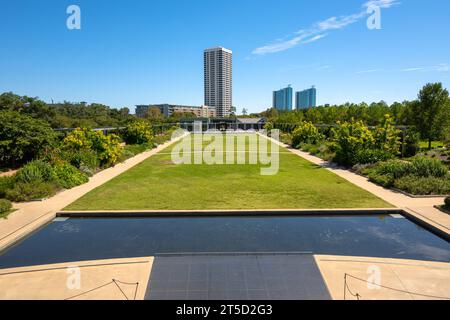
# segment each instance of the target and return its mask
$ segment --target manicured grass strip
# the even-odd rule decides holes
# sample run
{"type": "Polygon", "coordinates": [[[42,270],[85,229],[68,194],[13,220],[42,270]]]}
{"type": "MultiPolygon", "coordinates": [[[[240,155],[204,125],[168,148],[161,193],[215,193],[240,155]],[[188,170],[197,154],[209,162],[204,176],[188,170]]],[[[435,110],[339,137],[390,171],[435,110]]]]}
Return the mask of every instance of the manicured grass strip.
{"type": "Polygon", "coordinates": [[[215,210],[238,209],[293,209],[348,208],[387,208],[391,205],[340,177],[285,150],[280,148],[280,169],[278,174],[273,176],[260,176],[260,165],[173,165],[169,151],[174,147],[169,148],[156,155],[101,186],[93,190],[77,201],[67,207],[66,210],[215,210]]]}

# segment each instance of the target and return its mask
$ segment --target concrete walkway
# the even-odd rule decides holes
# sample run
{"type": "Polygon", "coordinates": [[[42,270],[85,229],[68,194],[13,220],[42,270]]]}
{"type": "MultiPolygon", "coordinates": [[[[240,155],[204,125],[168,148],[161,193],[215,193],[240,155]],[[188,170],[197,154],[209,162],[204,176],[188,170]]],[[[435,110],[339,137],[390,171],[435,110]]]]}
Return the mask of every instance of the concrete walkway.
{"type": "Polygon", "coordinates": [[[403,210],[412,216],[423,221],[437,229],[450,235],[450,216],[433,207],[436,205],[442,205],[444,202],[444,197],[414,198],[408,196],[402,193],[387,189],[370,182],[367,178],[352,172],[346,169],[340,168],[322,159],[305,152],[292,148],[288,145],[269,138],[270,140],[287,149],[293,153],[313,163],[323,167],[352,183],[368,191],[398,208],[403,210]]]}
{"type": "Polygon", "coordinates": [[[180,136],[157,147],[157,148],[144,152],[117,165],[111,168],[106,169],[91,177],[88,183],[82,185],[69,190],[65,190],[50,198],[43,201],[20,203],[13,205],[17,210],[8,216],[7,219],[0,219],[0,250],[4,249],[11,244],[55,218],[57,212],[95,188],[105,183],[157,153],[182,138],[184,136],[180,136]]]}
{"type": "Polygon", "coordinates": [[[357,300],[354,295],[358,294],[362,300],[450,300],[450,263],[412,260],[363,257],[316,255],[315,258],[333,300],[357,300]],[[371,285],[374,281],[381,286],[371,285]],[[347,281],[343,279],[347,273],[347,281]],[[345,281],[348,285],[345,290],[345,281]],[[377,273],[379,277],[374,277],[377,273]]]}
{"type": "Polygon", "coordinates": [[[145,294],[153,263],[153,257],[141,257],[139,258],[113,259],[74,262],[5,269],[0,270],[0,300],[65,300],[142,300],[145,294]]]}

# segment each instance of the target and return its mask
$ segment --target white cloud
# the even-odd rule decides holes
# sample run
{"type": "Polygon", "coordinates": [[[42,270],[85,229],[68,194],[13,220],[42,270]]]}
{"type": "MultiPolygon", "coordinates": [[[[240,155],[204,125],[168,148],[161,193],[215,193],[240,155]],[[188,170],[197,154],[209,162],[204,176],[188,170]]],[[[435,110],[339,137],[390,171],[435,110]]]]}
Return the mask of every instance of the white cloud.
{"type": "Polygon", "coordinates": [[[332,67],[328,65],[325,65],[321,66],[316,69],[317,71],[326,70],[331,68],[332,67]]]}
{"type": "Polygon", "coordinates": [[[449,72],[450,70],[450,64],[446,63],[442,63],[442,64],[432,66],[420,67],[415,67],[403,69],[401,71],[405,72],[424,71],[444,72],[449,72]]]}
{"type": "Polygon", "coordinates": [[[449,72],[450,70],[450,64],[441,64],[437,66],[436,67],[436,71],[443,72],[449,72]]]}
{"type": "Polygon", "coordinates": [[[363,5],[363,7],[367,8],[372,6],[376,6],[382,8],[389,8],[395,5],[401,4],[400,3],[400,1],[394,0],[370,0],[363,5]]]}
{"type": "Polygon", "coordinates": [[[319,40],[327,36],[325,35],[327,34],[320,34],[322,35],[318,35],[304,41],[303,40],[303,44],[306,44],[314,42],[319,40]]]}
{"type": "Polygon", "coordinates": [[[317,23],[317,28],[323,31],[341,29],[360,20],[364,15],[365,17],[365,13],[358,13],[360,14],[347,15],[349,16],[332,17],[328,19],[321,22],[317,23]]]}
{"type": "Polygon", "coordinates": [[[413,67],[415,68],[410,68],[402,69],[403,72],[408,72],[419,71],[424,70],[427,68],[421,67],[413,67]]]}
{"type": "Polygon", "coordinates": [[[372,73],[380,71],[379,69],[373,69],[369,70],[364,70],[356,72],[356,74],[361,74],[372,73]]]}
{"type": "Polygon", "coordinates": [[[325,37],[324,31],[339,30],[357,22],[368,15],[367,11],[367,7],[375,5],[381,8],[389,8],[396,4],[400,4],[400,2],[396,0],[372,0],[367,2],[363,6],[363,10],[356,14],[337,16],[339,17],[334,16],[322,21],[316,23],[308,29],[303,29],[296,32],[294,36],[287,36],[278,39],[274,42],[257,48],[252,51],[252,54],[258,55],[262,55],[284,51],[302,44],[308,44],[319,40],[325,37]]]}

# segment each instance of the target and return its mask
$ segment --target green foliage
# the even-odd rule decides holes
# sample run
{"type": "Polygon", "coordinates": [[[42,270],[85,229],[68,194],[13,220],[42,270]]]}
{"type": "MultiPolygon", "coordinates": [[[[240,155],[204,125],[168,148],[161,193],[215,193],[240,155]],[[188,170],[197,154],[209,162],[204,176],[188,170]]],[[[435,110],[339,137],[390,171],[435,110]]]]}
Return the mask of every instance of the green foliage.
{"type": "Polygon", "coordinates": [[[92,151],[96,153],[101,166],[110,166],[115,164],[118,160],[121,153],[120,139],[117,135],[111,134],[106,136],[100,131],[95,131],[87,129],[80,129],[78,128],[69,134],[64,140],[62,145],[62,149],[67,152],[86,151],[92,151]]]}
{"type": "Polygon", "coordinates": [[[411,162],[413,170],[411,174],[422,177],[445,177],[448,173],[447,167],[440,162],[440,161],[436,159],[432,159],[424,157],[416,158],[411,162]]]}
{"type": "Polygon", "coordinates": [[[408,175],[396,180],[395,181],[394,186],[399,189],[403,190],[411,194],[416,195],[445,195],[450,194],[450,180],[448,177],[444,178],[439,178],[431,176],[425,177],[419,177],[415,175],[408,175]]]}
{"type": "Polygon", "coordinates": [[[151,143],[153,139],[153,132],[151,124],[147,121],[141,120],[137,120],[128,124],[125,130],[124,139],[127,144],[138,144],[151,143]]]}
{"type": "Polygon", "coordinates": [[[54,180],[53,171],[51,165],[41,160],[36,160],[28,163],[17,172],[15,178],[17,182],[26,183],[38,181],[39,182],[50,182],[54,180]]]}
{"type": "Polygon", "coordinates": [[[48,182],[33,181],[28,183],[19,182],[15,184],[13,189],[8,190],[6,193],[6,198],[12,201],[20,202],[25,201],[39,200],[53,195],[56,193],[57,187],[54,183],[48,182]]]}
{"type": "Polygon", "coordinates": [[[450,196],[448,197],[446,197],[444,201],[446,207],[449,208],[450,208],[450,196]]]}
{"type": "Polygon", "coordinates": [[[336,152],[335,161],[344,165],[354,165],[356,162],[355,156],[360,150],[373,148],[375,141],[372,133],[367,126],[366,127],[362,121],[353,121],[350,122],[337,123],[337,127],[333,129],[332,138],[331,150],[336,152]]]}
{"type": "Polygon", "coordinates": [[[448,103],[449,95],[448,91],[444,89],[441,83],[435,83],[433,84],[429,83],[423,87],[418,96],[418,101],[411,105],[411,112],[413,124],[421,135],[422,139],[426,139],[429,143],[429,147],[431,148],[431,141],[443,138],[449,124],[450,118],[450,106],[448,103]]]}
{"type": "Polygon", "coordinates": [[[292,145],[297,148],[303,143],[312,144],[316,144],[325,138],[314,125],[313,123],[309,122],[301,122],[297,128],[293,131],[292,136],[292,145]]]}
{"type": "Polygon", "coordinates": [[[414,172],[414,168],[412,164],[410,162],[399,160],[392,160],[382,163],[380,163],[375,169],[378,174],[385,175],[389,175],[396,179],[400,178],[406,175],[412,174],[414,172]]]}
{"type": "Polygon", "coordinates": [[[441,164],[439,160],[422,157],[417,158],[410,162],[398,160],[392,160],[380,163],[364,173],[368,176],[370,180],[383,186],[388,187],[392,186],[415,195],[432,195],[446,194],[450,193],[450,177],[448,174],[446,166],[441,164]]]}
{"type": "Polygon", "coordinates": [[[93,142],[93,149],[97,152],[101,165],[108,167],[116,164],[118,160],[121,153],[122,148],[120,145],[120,138],[116,135],[112,134],[107,136],[103,135],[101,132],[97,131],[94,137],[93,142]]]}
{"type": "Polygon", "coordinates": [[[362,149],[357,152],[354,159],[354,163],[361,164],[373,164],[391,159],[393,157],[392,154],[383,150],[375,149],[362,149]]]}
{"type": "Polygon", "coordinates": [[[60,162],[62,163],[56,164],[53,168],[53,173],[55,181],[58,185],[65,189],[70,189],[74,187],[88,182],[88,178],[87,175],[81,172],[76,168],[68,163],[64,162],[60,162]]]}
{"type": "Polygon", "coordinates": [[[136,155],[146,151],[147,150],[152,148],[153,147],[147,144],[136,144],[134,145],[127,145],[122,149],[121,154],[119,157],[119,162],[122,162],[136,155]]]}
{"type": "Polygon", "coordinates": [[[72,151],[77,150],[87,150],[91,149],[93,144],[91,139],[94,134],[93,130],[77,128],[64,138],[62,148],[64,150],[68,150],[72,151]]]}
{"type": "Polygon", "coordinates": [[[131,151],[124,148],[122,151],[118,161],[121,162],[123,162],[130,158],[134,157],[135,155],[135,153],[131,151]]]}
{"type": "Polygon", "coordinates": [[[6,199],[0,199],[0,214],[3,214],[10,211],[12,209],[12,205],[10,201],[6,199]]]}
{"type": "Polygon", "coordinates": [[[15,177],[11,176],[3,176],[5,177],[0,177],[0,198],[4,198],[6,195],[6,191],[13,188],[15,183],[15,177]]]}
{"type": "Polygon", "coordinates": [[[47,123],[43,121],[34,119],[27,115],[22,114],[16,111],[7,110],[5,111],[0,111],[0,167],[13,166],[13,167],[34,159],[45,152],[46,149],[51,148],[55,141],[56,135],[47,123]]]}
{"type": "Polygon", "coordinates": [[[264,130],[266,130],[268,135],[270,136],[271,129],[272,130],[274,129],[274,125],[273,123],[269,121],[270,122],[266,122],[266,124],[264,126],[264,130]]]}
{"type": "Polygon", "coordinates": [[[374,136],[375,138],[375,146],[376,148],[385,152],[389,154],[396,155],[399,153],[399,148],[401,143],[399,135],[401,131],[395,128],[395,124],[393,118],[388,114],[384,114],[384,120],[381,125],[376,128],[374,136]]]}
{"type": "Polygon", "coordinates": [[[405,157],[411,157],[416,155],[420,150],[420,136],[417,132],[413,131],[409,131],[405,136],[404,146],[403,155],[405,157]]]}
{"type": "Polygon", "coordinates": [[[79,169],[86,168],[93,172],[98,168],[99,164],[99,160],[97,156],[96,152],[90,149],[82,149],[80,150],[68,150],[62,153],[62,158],[70,163],[70,164],[79,169]]]}
{"type": "Polygon", "coordinates": [[[375,171],[376,172],[373,172],[369,173],[368,178],[369,176],[369,180],[382,186],[388,188],[392,187],[395,181],[393,176],[389,174],[381,174],[375,171]]]}

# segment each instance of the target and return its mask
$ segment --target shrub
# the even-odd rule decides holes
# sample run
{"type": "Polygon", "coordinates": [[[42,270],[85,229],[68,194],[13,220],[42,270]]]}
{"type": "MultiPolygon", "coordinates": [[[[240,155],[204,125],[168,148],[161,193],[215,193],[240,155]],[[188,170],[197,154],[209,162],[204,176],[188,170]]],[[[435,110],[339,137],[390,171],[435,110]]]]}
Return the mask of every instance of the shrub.
{"type": "Polygon", "coordinates": [[[18,171],[15,177],[17,182],[27,183],[36,181],[43,182],[51,182],[53,179],[53,171],[51,165],[41,160],[36,160],[28,163],[22,168],[18,171]]]}
{"type": "Polygon", "coordinates": [[[389,114],[386,114],[382,124],[376,128],[374,136],[375,138],[375,147],[383,151],[387,154],[391,154],[393,156],[397,155],[399,152],[400,143],[400,139],[399,135],[401,131],[395,128],[395,124],[393,120],[389,114]]]}
{"type": "Polygon", "coordinates": [[[12,189],[14,186],[15,180],[16,179],[12,176],[5,177],[7,176],[3,177],[0,177],[0,198],[4,198],[6,196],[6,192],[8,189],[12,189]]]}
{"type": "Polygon", "coordinates": [[[119,162],[122,162],[136,155],[135,154],[135,153],[130,150],[129,150],[125,148],[122,151],[120,156],[119,157],[119,162]]]}
{"type": "Polygon", "coordinates": [[[147,121],[141,120],[137,120],[128,124],[125,130],[124,139],[127,144],[138,144],[151,143],[153,139],[153,132],[151,124],[147,121]]]}
{"type": "Polygon", "coordinates": [[[96,153],[101,166],[109,166],[113,165],[117,162],[121,152],[120,140],[118,136],[114,134],[105,136],[101,131],[95,131],[87,129],[80,129],[78,128],[69,134],[63,141],[62,149],[68,152],[72,152],[84,150],[85,151],[92,151],[96,153]]]}
{"type": "Polygon", "coordinates": [[[354,162],[358,164],[373,164],[391,159],[393,156],[392,154],[383,150],[375,149],[363,149],[358,151],[354,159],[354,162]]]}
{"type": "Polygon", "coordinates": [[[413,173],[414,169],[411,163],[406,161],[398,160],[392,160],[385,162],[381,163],[376,167],[375,171],[379,174],[386,175],[390,175],[395,179],[400,178],[406,175],[413,173]]]}
{"type": "Polygon", "coordinates": [[[56,183],[63,188],[70,189],[74,187],[85,183],[89,180],[86,174],[82,173],[78,169],[66,162],[61,162],[63,163],[56,164],[53,169],[54,178],[56,183]]]}
{"type": "Polygon", "coordinates": [[[413,168],[413,172],[416,176],[425,177],[443,177],[447,175],[448,171],[446,166],[442,164],[438,159],[432,159],[424,157],[416,158],[411,162],[413,168]]]}
{"type": "Polygon", "coordinates": [[[408,157],[412,157],[416,155],[420,150],[420,136],[417,132],[410,131],[405,137],[404,141],[404,145],[403,156],[408,157]]]}
{"type": "Polygon", "coordinates": [[[392,187],[394,183],[394,177],[390,174],[381,174],[375,171],[368,174],[369,180],[382,186],[388,188],[392,187]]]}
{"type": "Polygon", "coordinates": [[[345,165],[355,165],[355,156],[359,150],[373,148],[375,141],[373,135],[367,126],[366,127],[362,121],[354,121],[353,118],[351,122],[337,123],[337,127],[332,130],[332,138],[331,151],[335,151],[336,153],[334,160],[339,163],[345,165]]]}
{"type": "Polygon", "coordinates": [[[70,164],[79,169],[86,168],[93,172],[99,165],[99,160],[97,154],[93,150],[87,149],[82,149],[80,150],[72,150],[66,151],[62,153],[62,158],[70,163],[70,164]]]}
{"type": "Polygon", "coordinates": [[[111,166],[117,163],[118,160],[121,153],[122,148],[120,145],[120,140],[118,136],[113,134],[106,136],[98,132],[95,140],[94,138],[94,143],[93,148],[97,153],[99,157],[100,163],[103,166],[111,166]]]}
{"type": "Polygon", "coordinates": [[[435,195],[450,194],[450,179],[446,178],[437,178],[432,176],[426,177],[420,177],[413,175],[408,175],[396,180],[394,186],[399,189],[407,192],[414,195],[435,195]]]}
{"type": "Polygon", "coordinates": [[[68,150],[72,151],[77,150],[87,150],[91,149],[92,145],[92,141],[91,141],[90,137],[94,132],[94,131],[87,129],[85,129],[77,128],[64,138],[62,146],[63,150],[68,150]]]}
{"type": "Polygon", "coordinates": [[[43,153],[46,149],[51,148],[55,144],[56,135],[49,125],[45,122],[20,113],[15,111],[0,111],[0,167],[17,166],[34,159],[43,153]]]}
{"type": "Polygon", "coordinates": [[[446,197],[444,201],[446,207],[449,208],[450,208],[450,196],[448,197],[446,197]]]}
{"type": "Polygon", "coordinates": [[[373,172],[374,172],[374,167],[376,167],[372,164],[357,164],[352,167],[352,171],[356,172],[356,173],[364,175],[368,175],[373,172]]]}
{"type": "Polygon", "coordinates": [[[11,210],[12,209],[12,205],[10,201],[6,199],[0,199],[0,214],[3,214],[11,210]]]}
{"type": "Polygon", "coordinates": [[[6,198],[12,201],[20,202],[25,201],[37,200],[51,196],[55,194],[57,189],[56,185],[54,183],[35,181],[27,183],[19,182],[15,184],[13,189],[8,190],[6,193],[6,198]]]}
{"type": "Polygon", "coordinates": [[[320,141],[324,139],[324,137],[314,125],[310,122],[303,122],[292,132],[292,147],[299,148],[302,143],[312,144],[316,144],[320,141]]]}

